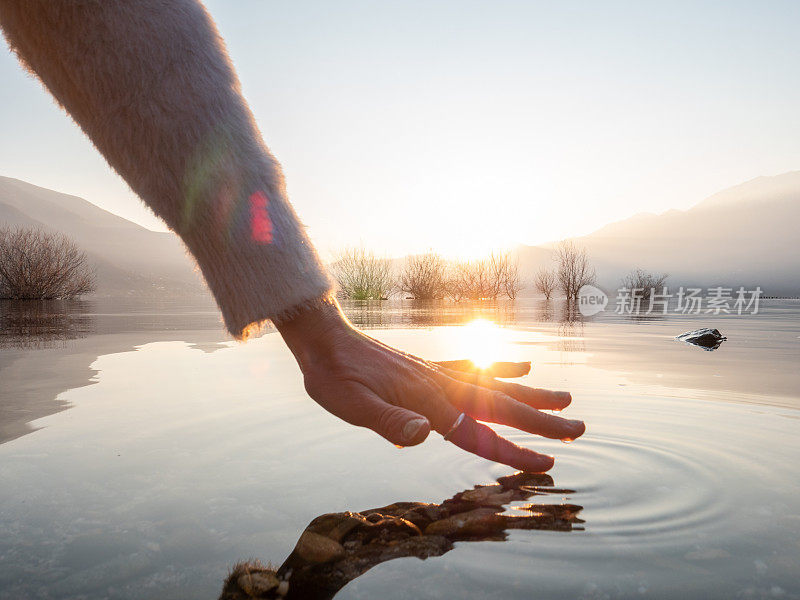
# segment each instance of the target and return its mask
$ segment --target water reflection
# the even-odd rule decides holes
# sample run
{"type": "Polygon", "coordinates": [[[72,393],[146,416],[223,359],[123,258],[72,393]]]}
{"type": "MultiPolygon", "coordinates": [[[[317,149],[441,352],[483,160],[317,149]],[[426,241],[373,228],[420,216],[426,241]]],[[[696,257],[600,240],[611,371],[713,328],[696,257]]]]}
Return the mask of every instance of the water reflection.
{"type": "Polygon", "coordinates": [[[584,333],[584,320],[574,320],[572,321],[564,321],[560,322],[557,329],[558,343],[558,349],[562,352],[586,352],[586,347],[584,333]]]}
{"type": "MultiPolygon", "coordinates": [[[[35,403],[70,402],[71,410],[30,425],[34,435],[10,432],[14,442],[0,444],[0,598],[87,598],[144,599],[217,597],[228,569],[237,559],[259,556],[281,560],[289,554],[310,518],[322,512],[383,505],[402,497],[438,503],[453,492],[508,473],[433,436],[425,445],[398,451],[372,434],[335,420],[307,399],[292,357],[275,334],[243,344],[230,344],[211,354],[197,350],[220,340],[217,313],[143,307],[135,314],[97,303],[97,333],[52,351],[0,351],[0,363],[16,355],[15,363],[0,372],[0,429],[35,412],[35,403]]],[[[720,352],[706,353],[675,341],[674,335],[708,324],[708,317],[670,317],[666,325],[653,326],[608,319],[564,324],[572,339],[585,338],[586,355],[559,354],[558,323],[537,323],[538,302],[517,300],[518,327],[494,327],[505,347],[498,357],[535,362],[528,384],[573,392],[575,415],[591,423],[589,434],[571,446],[506,430],[513,442],[556,455],[555,482],[580,491],[581,516],[590,522],[590,534],[563,535],[555,531],[510,532],[504,544],[463,544],[439,560],[388,560],[344,587],[335,597],[362,598],[613,598],[668,597],[715,598],[797,596],[800,439],[797,435],[797,353],[800,328],[798,304],[768,306],[763,314],[714,322],[730,339],[720,352]]],[[[382,342],[426,358],[460,358],[470,349],[459,345],[462,326],[430,329],[385,329],[374,333],[382,342]]],[[[545,485],[552,494],[516,502],[500,515],[546,517],[544,528],[582,526],[557,514],[563,492],[545,485]]]]}
{"type": "Polygon", "coordinates": [[[517,304],[513,301],[493,300],[469,302],[452,302],[441,300],[368,301],[345,300],[342,304],[343,309],[350,320],[356,327],[365,328],[423,327],[458,325],[480,319],[490,321],[498,325],[512,325],[518,321],[517,304]]]}
{"type": "Polygon", "coordinates": [[[384,507],[355,512],[328,513],[315,518],[304,530],[291,554],[277,570],[252,561],[236,565],[224,584],[220,600],[238,600],[254,598],[299,598],[320,600],[333,598],[341,588],[376,565],[398,558],[416,557],[422,559],[442,555],[453,549],[455,541],[504,541],[511,529],[569,532],[582,529],[583,520],[577,517],[583,507],[572,504],[527,503],[506,509],[509,504],[540,496],[573,494],[574,490],[556,489],[552,478],[546,474],[519,473],[499,478],[494,485],[478,486],[458,493],[441,503],[397,502],[384,507]]]}
{"type": "Polygon", "coordinates": [[[44,348],[65,347],[68,340],[86,337],[96,331],[96,324],[92,314],[93,303],[85,300],[0,300],[0,348],[40,349],[44,348]]]}

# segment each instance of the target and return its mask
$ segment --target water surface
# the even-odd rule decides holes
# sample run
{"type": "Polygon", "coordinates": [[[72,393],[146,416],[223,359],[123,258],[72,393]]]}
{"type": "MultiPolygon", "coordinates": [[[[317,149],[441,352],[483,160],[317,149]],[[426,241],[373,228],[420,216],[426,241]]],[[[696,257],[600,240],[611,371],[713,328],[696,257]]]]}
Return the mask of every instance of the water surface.
{"type": "MultiPolygon", "coordinates": [[[[50,323],[37,331],[14,307],[1,308],[0,374],[0,598],[215,598],[230,565],[248,557],[281,564],[310,520],[322,513],[364,509],[403,500],[438,502],[476,484],[489,483],[512,470],[462,452],[435,435],[420,447],[398,450],[373,433],[344,424],[320,409],[304,392],[298,368],[277,335],[269,333],[244,345],[227,340],[212,307],[91,302],[46,309],[50,323]]],[[[568,445],[497,427],[518,443],[555,455],[554,485],[576,491],[548,501],[582,505],[583,531],[512,531],[505,542],[463,542],[443,557],[421,561],[409,558],[383,563],[346,586],[336,598],[675,598],[800,598],[800,420],[800,302],[768,300],[758,316],[687,316],[635,321],[608,313],[588,321],[564,321],[558,306],[526,300],[497,305],[351,305],[351,320],[385,342],[431,359],[532,360],[535,366],[524,383],[574,392],[568,415],[587,421],[586,436],[568,445]],[[674,341],[675,335],[702,326],[718,327],[729,340],[711,353],[674,341]]]]}

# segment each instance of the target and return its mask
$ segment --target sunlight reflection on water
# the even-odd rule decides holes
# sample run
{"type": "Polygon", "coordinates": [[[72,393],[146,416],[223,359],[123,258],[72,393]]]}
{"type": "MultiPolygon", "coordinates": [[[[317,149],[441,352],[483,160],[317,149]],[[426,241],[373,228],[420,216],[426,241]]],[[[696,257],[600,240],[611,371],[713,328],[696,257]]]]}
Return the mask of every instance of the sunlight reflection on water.
{"type": "MultiPolygon", "coordinates": [[[[774,363],[785,376],[796,359],[796,340],[800,310],[778,327],[769,320],[725,323],[731,340],[717,353],[698,353],[673,341],[672,331],[687,325],[591,323],[580,329],[526,319],[524,307],[516,309],[516,322],[474,314],[443,327],[381,329],[370,333],[382,341],[431,359],[533,360],[533,370],[521,383],[571,391],[575,400],[566,415],[587,421],[587,434],[569,446],[497,427],[515,442],[557,456],[552,475],[557,487],[575,490],[557,500],[583,505],[584,532],[513,531],[505,544],[465,543],[440,559],[387,561],[348,585],[337,598],[466,597],[545,598],[668,597],[769,597],[776,588],[786,599],[800,595],[796,574],[800,566],[800,444],[791,379],[778,382],[768,366],[774,363]]],[[[37,420],[39,430],[0,445],[0,597],[214,598],[228,569],[236,560],[254,557],[279,563],[289,554],[307,522],[321,513],[362,509],[403,500],[439,501],[478,483],[488,483],[511,471],[460,451],[437,436],[420,446],[399,451],[368,431],[347,426],[318,408],[305,394],[296,364],[277,336],[268,335],[244,345],[227,342],[202,348],[183,341],[148,342],[131,351],[102,354],[93,362],[96,384],[61,393],[71,409],[37,420]]]]}

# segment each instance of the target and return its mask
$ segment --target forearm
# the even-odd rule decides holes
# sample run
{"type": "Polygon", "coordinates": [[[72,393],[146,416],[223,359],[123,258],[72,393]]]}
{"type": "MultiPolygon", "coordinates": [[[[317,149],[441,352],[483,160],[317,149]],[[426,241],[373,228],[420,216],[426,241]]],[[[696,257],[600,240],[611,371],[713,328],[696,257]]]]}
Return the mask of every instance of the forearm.
{"type": "Polygon", "coordinates": [[[228,329],[239,338],[250,325],[268,319],[284,319],[299,308],[321,302],[330,292],[330,281],[288,200],[280,166],[264,145],[215,26],[197,0],[114,0],[0,0],[0,23],[14,52],[41,80],[133,190],[183,239],[199,266],[220,307],[228,329]]]}

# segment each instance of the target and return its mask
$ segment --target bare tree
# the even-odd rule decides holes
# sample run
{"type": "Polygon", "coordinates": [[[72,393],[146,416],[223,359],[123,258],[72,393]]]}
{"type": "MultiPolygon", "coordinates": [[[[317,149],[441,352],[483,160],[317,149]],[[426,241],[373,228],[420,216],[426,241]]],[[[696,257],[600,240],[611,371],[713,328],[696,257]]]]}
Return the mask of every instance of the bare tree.
{"type": "Polygon", "coordinates": [[[400,278],[400,286],[402,291],[411,295],[416,299],[422,299],[426,300],[444,297],[447,291],[447,265],[440,255],[431,252],[425,254],[409,257],[406,263],[400,278]]]}
{"type": "Polygon", "coordinates": [[[547,300],[550,300],[552,295],[556,288],[558,283],[557,273],[551,269],[541,268],[536,274],[534,278],[534,284],[537,290],[543,294],[547,300]]]}
{"type": "Polygon", "coordinates": [[[520,277],[518,260],[508,260],[507,262],[504,276],[503,287],[506,294],[509,299],[514,300],[524,287],[520,277]]]}
{"type": "Polygon", "coordinates": [[[523,287],[520,278],[518,261],[512,260],[510,251],[492,252],[488,259],[489,265],[491,272],[491,286],[494,293],[492,297],[496,297],[503,293],[510,299],[515,299],[520,291],[523,287]]]}
{"type": "Polygon", "coordinates": [[[632,271],[620,281],[623,288],[627,289],[639,308],[642,302],[648,302],[657,291],[662,293],[668,274],[664,273],[657,275],[648,272],[642,269],[638,268],[632,271]]]}
{"type": "Polygon", "coordinates": [[[595,283],[595,270],[590,264],[585,247],[580,247],[570,240],[566,240],[559,243],[555,249],[555,257],[558,263],[557,272],[558,281],[568,301],[576,301],[580,288],[585,285],[595,283]]]}
{"type": "Polygon", "coordinates": [[[0,298],[23,299],[45,299],[72,298],[93,292],[95,288],[95,277],[85,253],[79,249],[77,245],[61,233],[51,233],[35,228],[0,228],[0,298]]]}
{"type": "Polygon", "coordinates": [[[508,265],[510,261],[508,252],[500,252],[492,251],[486,260],[488,264],[489,273],[488,288],[492,291],[486,296],[494,299],[498,297],[502,292],[504,288],[504,282],[508,265]]]}
{"type": "Polygon", "coordinates": [[[490,261],[486,259],[469,261],[458,261],[451,265],[448,288],[450,296],[457,300],[465,299],[476,300],[497,298],[499,291],[490,261]]]}
{"type": "Polygon", "coordinates": [[[395,283],[390,263],[387,259],[376,257],[373,252],[361,248],[349,248],[341,251],[332,265],[333,274],[337,281],[340,293],[347,298],[359,300],[381,300],[389,296],[395,288],[395,283]]]}
{"type": "Polygon", "coordinates": [[[504,294],[511,299],[515,299],[522,287],[518,263],[511,260],[511,252],[492,252],[487,258],[469,261],[457,261],[450,264],[447,289],[449,296],[456,300],[467,299],[475,300],[488,299],[495,299],[504,294]]]}

